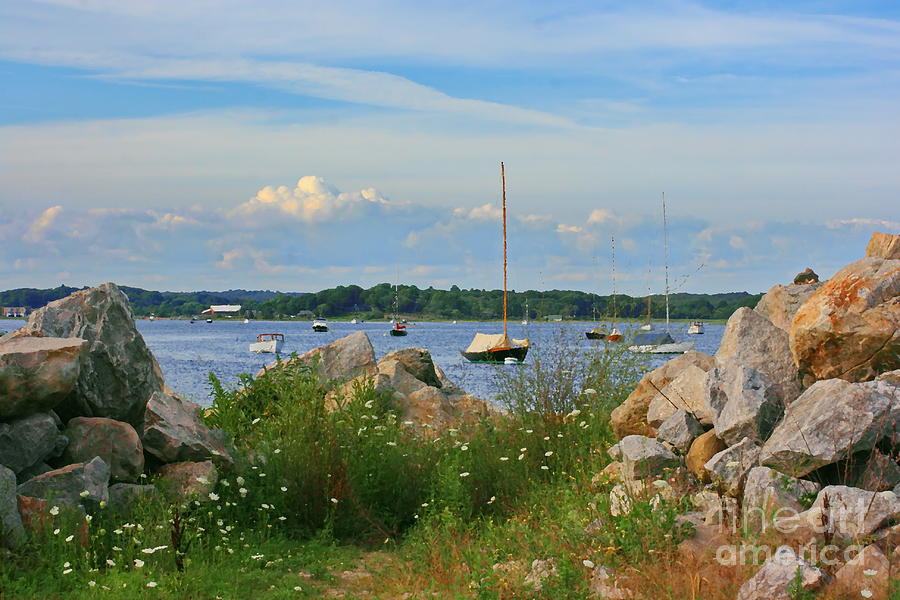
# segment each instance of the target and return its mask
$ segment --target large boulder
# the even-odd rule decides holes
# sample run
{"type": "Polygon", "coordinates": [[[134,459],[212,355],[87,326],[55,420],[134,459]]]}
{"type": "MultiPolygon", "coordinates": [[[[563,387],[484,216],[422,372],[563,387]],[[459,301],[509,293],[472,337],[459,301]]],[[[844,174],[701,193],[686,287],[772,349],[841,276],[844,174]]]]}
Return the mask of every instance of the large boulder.
{"type": "Polygon", "coordinates": [[[120,513],[128,513],[138,504],[160,497],[159,490],[153,485],[145,484],[117,483],[109,486],[109,508],[120,513]]]}
{"type": "Polygon", "coordinates": [[[775,326],[789,333],[794,316],[799,308],[824,283],[810,283],[808,284],[794,284],[784,285],[778,284],[772,287],[758,302],[754,310],[764,316],[775,326]]]}
{"type": "Polygon", "coordinates": [[[26,541],[26,535],[18,509],[16,486],[16,475],[9,469],[0,464],[0,547],[16,548],[26,541]]]}
{"type": "Polygon", "coordinates": [[[379,363],[392,360],[399,361],[409,374],[428,385],[438,388],[442,387],[442,382],[436,371],[435,366],[429,351],[422,348],[407,348],[393,351],[384,356],[379,363]]]}
{"type": "Polygon", "coordinates": [[[865,256],[868,257],[895,260],[900,260],[900,235],[894,234],[889,234],[878,232],[874,232],[867,245],[865,256]]]}
{"type": "Polygon", "coordinates": [[[4,465],[18,474],[43,461],[57,451],[60,436],[56,423],[52,416],[46,413],[37,413],[5,423],[0,423],[0,465],[4,465]]]}
{"type": "Polygon", "coordinates": [[[296,358],[271,363],[262,369],[256,376],[259,377],[269,370],[278,366],[284,366],[289,368],[293,366],[303,366],[312,367],[323,382],[336,380],[341,381],[348,381],[362,375],[373,375],[377,370],[374,349],[366,333],[362,331],[358,331],[321,347],[313,349],[296,358]]]}
{"type": "Polygon", "coordinates": [[[59,504],[80,505],[91,508],[108,501],[109,467],[101,458],[96,457],[89,462],[72,464],[40,475],[21,484],[17,489],[19,495],[50,500],[59,504]]]}
{"type": "Polygon", "coordinates": [[[668,448],[654,439],[638,435],[631,435],[625,437],[609,449],[610,456],[623,462],[623,476],[627,479],[641,479],[652,477],[664,476],[667,470],[676,468],[681,465],[681,460],[668,448]]]}
{"type": "Polygon", "coordinates": [[[806,301],[796,314],[790,330],[790,346],[795,360],[806,381],[840,378],[850,381],[866,381],[883,372],[900,368],[900,261],[873,257],[861,259],[844,267],[806,301]]]}
{"type": "Polygon", "coordinates": [[[397,360],[392,359],[388,360],[383,360],[377,364],[378,374],[385,376],[387,380],[385,385],[397,393],[404,396],[418,391],[426,387],[434,387],[417,378],[406,369],[403,363],[397,360]]]}
{"type": "Polygon", "coordinates": [[[112,481],[129,482],[137,480],[144,470],[144,453],[143,446],[137,433],[128,423],[100,417],[77,417],[70,420],[64,433],[70,441],[62,457],[68,463],[85,462],[98,455],[110,466],[110,477],[112,481]]]}
{"type": "Polygon", "coordinates": [[[759,443],[765,441],[783,416],[784,406],[780,387],[774,384],[770,378],[756,369],[731,363],[713,369],[708,372],[706,391],[714,428],[718,437],[728,444],[735,444],[743,438],[748,437],[759,443]]]}
{"type": "Polygon", "coordinates": [[[745,437],[738,443],[723,450],[715,455],[704,465],[713,482],[724,494],[734,497],[739,497],[743,489],[746,476],[757,463],[760,451],[760,447],[751,439],[745,437]]]}
{"type": "Polygon", "coordinates": [[[813,592],[828,582],[828,575],[823,571],[809,564],[789,547],[783,546],[777,549],[772,557],[764,563],[754,576],[742,585],[737,596],[737,600],[792,600],[795,596],[795,583],[799,583],[799,591],[813,592]]]}
{"type": "Polygon", "coordinates": [[[784,417],[763,446],[760,463],[792,476],[801,477],[819,468],[847,458],[855,453],[872,449],[882,438],[895,435],[900,419],[899,387],[886,379],[863,383],[851,383],[838,378],[816,382],[786,409],[784,417]]]}
{"type": "Polygon", "coordinates": [[[804,511],[803,497],[817,493],[821,486],[816,483],[788,476],[766,467],[758,467],[751,469],[746,477],[741,504],[744,528],[749,531],[765,531],[773,525],[772,521],[780,517],[789,517],[804,511]]]}
{"type": "Polygon", "coordinates": [[[704,429],[700,422],[690,413],[682,409],[679,409],[662,423],[658,429],[656,437],[658,441],[667,442],[682,453],[686,453],[689,449],[695,438],[704,433],[704,429]]]}
{"type": "Polygon", "coordinates": [[[220,464],[231,465],[233,461],[222,443],[203,422],[200,416],[201,408],[196,404],[167,393],[155,392],[147,404],[141,440],[146,453],[162,463],[169,463],[187,461],[203,461],[210,458],[220,464]]]}
{"type": "Polygon", "coordinates": [[[700,480],[704,482],[708,482],[710,477],[705,465],[714,456],[726,448],[725,444],[716,435],[715,430],[710,430],[697,437],[692,443],[685,458],[685,463],[689,471],[693,474],[700,480]]]}
{"type": "Polygon", "coordinates": [[[843,598],[869,598],[873,600],[887,600],[889,595],[891,568],[890,562],[883,552],[875,545],[870,545],[865,547],[834,574],[834,580],[829,587],[843,598]]]}
{"type": "Polygon", "coordinates": [[[654,397],[684,370],[689,366],[695,366],[706,372],[716,364],[712,356],[696,351],[689,351],[671,360],[654,370],[644,375],[635,388],[624,402],[613,410],[611,414],[610,423],[617,437],[622,438],[628,435],[653,435],[653,428],[648,425],[646,421],[648,410],[654,397]]]}
{"type": "Polygon", "coordinates": [[[810,509],[800,515],[801,520],[811,525],[831,532],[834,536],[847,540],[856,540],[871,535],[900,516],[900,498],[891,491],[873,492],[847,486],[828,486],[821,489],[810,509]]]}
{"type": "Polygon", "coordinates": [[[51,410],[70,395],[79,376],[81,368],[81,353],[88,342],[80,338],[30,337],[10,338],[0,343],[0,420],[51,410]]]}
{"type": "Polygon", "coordinates": [[[707,371],[693,365],[689,365],[685,368],[667,385],[653,397],[648,408],[647,417],[647,422],[650,427],[657,428],[668,418],[678,410],[684,410],[693,415],[699,422],[707,425],[712,424],[712,416],[708,402],[707,393],[707,371]]]}
{"type": "Polygon", "coordinates": [[[163,376],[158,364],[136,328],[133,315],[127,296],[112,282],[79,291],[35,311],[30,316],[27,325],[6,337],[38,336],[86,339],[88,344],[73,392],[58,406],[57,411],[65,419],[77,416],[94,416],[111,418],[139,426],[148,400],[153,393],[164,389],[163,376]]]}
{"type": "Polygon", "coordinates": [[[761,314],[747,307],[741,307],[727,321],[719,348],[715,355],[717,364],[722,365],[730,363],[753,368],[767,375],[780,390],[780,395],[788,405],[799,395],[801,390],[798,371],[791,353],[788,333],[777,327],[761,314]]]}

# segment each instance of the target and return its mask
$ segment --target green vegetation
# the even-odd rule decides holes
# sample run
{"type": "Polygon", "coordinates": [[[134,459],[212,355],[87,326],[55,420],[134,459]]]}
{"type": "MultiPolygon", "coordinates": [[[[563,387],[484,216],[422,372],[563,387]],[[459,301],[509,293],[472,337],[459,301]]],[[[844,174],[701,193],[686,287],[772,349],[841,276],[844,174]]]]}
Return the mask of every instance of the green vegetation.
{"type": "MultiPolygon", "coordinates": [[[[258,318],[268,319],[287,318],[293,315],[337,317],[359,316],[365,319],[380,319],[394,311],[395,290],[391,284],[383,283],[367,289],[354,285],[338,287],[307,294],[291,294],[237,290],[225,292],[157,292],[122,286],[137,314],[172,317],[197,315],[212,304],[242,304],[242,313],[258,318]]],[[[402,315],[423,319],[492,320],[502,318],[502,290],[461,289],[454,285],[448,290],[403,285],[397,288],[398,310],[402,315]]],[[[531,291],[509,293],[509,314],[513,319],[524,316],[526,299],[529,307],[528,319],[540,319],[549,314],[584,320],[612,313],[612,297],[576,291],[559,290],[531,291]]],[[[740,306],[755,306],[762,294],[750,295],[746,291],[715,294],[678,293],[670,295],[670,316],[674,319],[726,319],[740,306]]],[[[49,290],[20,289],[0,292],[0,306],[26,306],[33,309],[74,292],[76,288],[61,287],[49,290]]],[[[616,299],[617,315],[624,319],[643,319],[647,313],[647,298],[618,295],[616,299]]],[[[664,298],[653,294],[651,301],[653,319],[665,318],[664,298]]]]}

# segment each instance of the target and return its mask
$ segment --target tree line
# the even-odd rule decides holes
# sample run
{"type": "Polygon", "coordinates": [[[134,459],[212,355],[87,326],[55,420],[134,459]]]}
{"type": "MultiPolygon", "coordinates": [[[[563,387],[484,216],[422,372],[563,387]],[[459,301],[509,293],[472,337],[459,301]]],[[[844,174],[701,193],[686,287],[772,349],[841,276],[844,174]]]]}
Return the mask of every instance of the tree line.
{"type": "MultiPolygon", "coordinates": [[[[122,286],[136,314],[142,316],[153,314],[159,317],[189,317],[199,314],[213,304],[242,304],[241,315],[261,319],[321,316],[330,318],[355,316],[367,320],[381,319],[394,315],[423,319],[490,320],[502,318],[502,290],[462,289],[455,285],[448,289],[422,288],[412,285],[393,286],[387,282],[365,289],[357,285],[339,286],[313,293],[287,293],[264,291],[230,290],[226,292],[162,292],[122,286]]],[[[613,313],[613,297],[571,290],[511,291],[508,295],[508,314],[510,319],[538,320],[552,316],[568,319],[609,319],[613,313]]],[[[754,307],[762,295],[743,292],[712,294],[675,293],[670,295],[670,317],[677,319],[726,319],[740,306],[754,307]]],[[[51,289],[22,288],[0,292],[0,306],[25,306],[32,310],[74,292],[77,288],[62,286],[51,289]]],[[[620,294],[615,296],[615,312],[618,318],[637,319],[646,318],[648,311],[648,296],[636,297],[620,294]]],[[[665,318],[664,296],[657,294],[649,297],[649,307],[653,318],[665,318]]]]}

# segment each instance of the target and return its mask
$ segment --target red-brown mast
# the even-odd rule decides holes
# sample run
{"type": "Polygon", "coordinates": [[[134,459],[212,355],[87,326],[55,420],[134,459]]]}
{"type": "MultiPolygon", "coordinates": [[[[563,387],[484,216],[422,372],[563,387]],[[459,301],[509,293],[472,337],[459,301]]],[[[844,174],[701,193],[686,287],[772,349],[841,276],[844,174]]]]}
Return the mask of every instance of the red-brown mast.
{"type": "Polygon", "coordinates": [[[502,205],[503,233],[503,317],[504,337],[507,337],[507,226],[506,203],[505,176],[505,169],[504,164],[501,160],[502,205]]]}

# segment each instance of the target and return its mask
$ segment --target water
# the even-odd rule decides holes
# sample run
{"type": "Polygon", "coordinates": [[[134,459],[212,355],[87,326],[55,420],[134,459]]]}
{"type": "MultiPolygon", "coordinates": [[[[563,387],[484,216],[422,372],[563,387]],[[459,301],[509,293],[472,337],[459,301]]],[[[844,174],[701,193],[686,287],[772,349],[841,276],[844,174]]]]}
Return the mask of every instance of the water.
{"type": "MultiPolygon", "coordinates": [[[[393,337],[388,334],[390,326],[387,322],[368,322],[355,325],[345,322],[329,322],[329,332],[317,333],[312,331],[310,321],[277,322],[255,321],[245,325],[241,320],[218,320],[209,324],[201,319],[192,324],[186,320],[137,320],[137,326],[160,365],[169,386],[178,393],[203,405],[210,405],[208,375],[212,371],[227,385],[235,384],[239,373],[255,374],[260,368],[275,359],[273,355],[249,353],[248,346],[259,333],[283,333],[285,337],[283,357],[295,352],[300,354],[356,331],[365,331],[373,344],[377,359],[393,350],[413,346],[428,349],[434,360],[455,383],[467,391],[483,398],[492,398],[495,393],[493,382],[496,366],[470,363],[460,356],[459,351],[467,347],[476,332],[497,333],[502,332],[502,324],[465,322],[455,324],[444,322],[410,323],[407,337],[393,337]]],[[[509,334],[515,338],[528,337],[534,345],[526,362],[543,346],[563,341],[574,348],[587,349],[598,343],[587,340],[584,334],[594,323],[532,323],[524,327],[517,322],[509,326],[509,334]]],[[[706,325],[704,335],[685,335],[687,324],[677,323],[672,326],[673,337],[679,341],[690,339],[696,343],[695,349],[710,354],[717,351],[724,325],[706,325]]],[[[8,320],[0,322],[0,329],[13,330],[25,322],[8,320]]],[[[649,361],[652,369],[672,356],[653,355],[649,361]]],[[[625,331],[639,324],[619,323],[619,328],[625,331]]]]}

